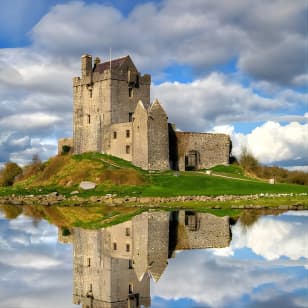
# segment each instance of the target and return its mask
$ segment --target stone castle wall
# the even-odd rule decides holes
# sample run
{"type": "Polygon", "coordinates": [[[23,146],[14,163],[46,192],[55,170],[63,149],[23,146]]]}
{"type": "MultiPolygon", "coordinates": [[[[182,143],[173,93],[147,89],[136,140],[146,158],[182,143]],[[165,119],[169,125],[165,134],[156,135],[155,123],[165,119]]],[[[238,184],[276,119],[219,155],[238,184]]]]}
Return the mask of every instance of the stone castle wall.
{"type": "Polygon", "coordinates": [[[133,164],[142,168],[146,170],[148,169],[149,160],[148,127],[148,116],[147,111],[144,106],[142,101],[139,101],[136,108],[134,115],[133,128],[133,161],[132,159],[133,164]]]}
{"type": "Polygon", "coordinates": [[[132,145],[133,136],[132,138],[133,133],[133,129],[132,122],[127,122],[129,123],[120,123],[111,125],[110,129],[111,133],[110,149],[110,153],[115,156],[119,157],[128,161],[132,161],[133,155],[133,143],[132,145]]]}
{"type": "Polygon", "coordinates": [[[231,147],[231,141],[229,136],[224,134],[201,133],[181,132],[177,132],[175,133],[177,145],[178,161],[178,166],[179,170],[185,170],[185,165],[187,165],[187,159],[190,153],[195,153],[197,162],[197,169],[209,168],[216,165],[221,164],[229,164],[229,160],[231,147]]]}
{"type": "Polygon", "coordinates": [[[153,170],[166,170],[170,169],[169,162],[169,146],[168,123],[168,119],[167,115],[163,109],[157,99],[152,105],[149,110],[148,123],[148,129],[149,133],[148,137],[149,141],[149,165],[148,169],[153,170]]]}
{"type": "Polygon", "coordinates": [[[73,150],[73,138],[63,138],[58,140],[58,155],[62,155],[61,154],[63,150],[63,146],[67,146],[71,147],[71,150],[73,150]]]}

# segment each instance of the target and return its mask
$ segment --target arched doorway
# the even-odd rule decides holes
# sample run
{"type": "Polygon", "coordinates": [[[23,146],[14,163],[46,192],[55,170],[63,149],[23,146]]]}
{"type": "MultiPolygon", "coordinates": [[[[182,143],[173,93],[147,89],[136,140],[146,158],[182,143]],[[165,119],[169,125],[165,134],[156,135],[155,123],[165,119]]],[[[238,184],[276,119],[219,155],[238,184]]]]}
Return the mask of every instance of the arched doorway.
{"type": "Polygon", "coordinates": [[[192,150],[188,152],[187,153],[185,156],[185,170],[197,170],[199,167],[200,156],[198,151],[192,150]]]}

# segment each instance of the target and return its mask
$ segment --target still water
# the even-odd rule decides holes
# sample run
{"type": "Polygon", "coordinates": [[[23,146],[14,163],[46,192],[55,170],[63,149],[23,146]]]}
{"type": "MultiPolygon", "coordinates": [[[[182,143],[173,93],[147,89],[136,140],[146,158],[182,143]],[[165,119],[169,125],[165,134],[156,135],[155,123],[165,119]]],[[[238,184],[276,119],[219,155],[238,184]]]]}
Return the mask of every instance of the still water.
{"type": "Polygon", "coordinates": [[[0,211],[0,308],[77,307],[117,308],[132,307],[251,307],[308,307],[308,211],[291,211],[274,215],[253,216],[247,213],[231,225],[229,219],[214,216],[209,214],[186,211],[168,212],[145,212],[123,223],[103,229],[95,230],[87,230],[78,228],[62,229],[50,224],[45,220],[29,217],[21,214],[13,219],[7,219],[5,213],[0,211]]]}

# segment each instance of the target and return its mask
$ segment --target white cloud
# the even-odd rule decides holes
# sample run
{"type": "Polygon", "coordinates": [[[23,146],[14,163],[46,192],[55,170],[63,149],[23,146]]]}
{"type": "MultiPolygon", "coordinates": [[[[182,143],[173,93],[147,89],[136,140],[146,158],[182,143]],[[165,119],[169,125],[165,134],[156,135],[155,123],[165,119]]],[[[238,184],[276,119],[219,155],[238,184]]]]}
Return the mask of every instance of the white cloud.
{"type": "Polygon", "coordinates": [[[261,163],[269,163],[290,160],[290,161],[294,160],[296,165],[296,160],[302,160],[307,159],[308,147],[308,124],[301,124],[297,122],[293,122],[286,125],[282,125],[276,122],[269,121],[260,126],[256,127],[252,132],[246,135],[239,133],[235,133],[232,135],[233,145],[233,154],[239,157],[243,148],[245,148],[257,158],[261,163]]]}

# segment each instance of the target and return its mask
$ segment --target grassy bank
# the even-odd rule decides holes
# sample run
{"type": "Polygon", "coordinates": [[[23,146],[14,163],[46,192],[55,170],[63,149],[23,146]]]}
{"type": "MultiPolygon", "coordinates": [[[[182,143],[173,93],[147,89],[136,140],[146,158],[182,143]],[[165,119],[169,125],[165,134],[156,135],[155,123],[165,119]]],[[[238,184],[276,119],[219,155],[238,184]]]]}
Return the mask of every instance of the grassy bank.
{"type": "Polygon", "coordinates": [[[70,196],[71,192],[78,190],[78,196],[86,198],[92,196],[111,194],[121,197],[128,196],[161,197],[206,195],[210,196],[227,195],[244,195],[255,194],[308,193],[308,186],[287,184],[268,184],[267,182],[247,177],[239,166],[234,165],[226,166],[217,166],[211,169],[212,175],[207,175],[205,171],[195,172],[148,172],[134,166],[130,163],[115,157],[96,153],[86,153],[81,155],[69,156],[58,156],[51,159],[34,173],[27,173],[18,179],[14,186],[0,188],[0,196],[11,195],[38,195],[47,194],[56,191],[66,196],[70,196]],[[82,191],[78,186],[81,181],[94,181],[98,186],[92,190],[82,191]]]}

